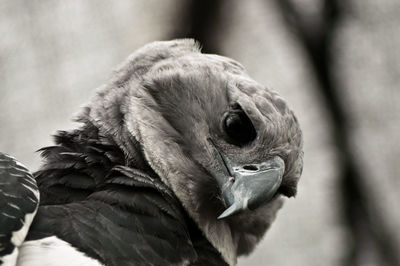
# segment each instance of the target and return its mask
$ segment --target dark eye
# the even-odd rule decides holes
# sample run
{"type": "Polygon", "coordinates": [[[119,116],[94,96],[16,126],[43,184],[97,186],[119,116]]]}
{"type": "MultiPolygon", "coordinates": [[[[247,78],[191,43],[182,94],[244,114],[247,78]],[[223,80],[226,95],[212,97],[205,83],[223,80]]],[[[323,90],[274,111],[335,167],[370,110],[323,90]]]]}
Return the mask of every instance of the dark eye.
{"type": "Polygon", "coordinates": [[[235,144],[239,145],[243,145],[250,142],[255,139],[256,135],[256,131],[250,119],[238,104],[235,104],[230,111],[224,118],[224,129],[228,136],[231,141],[235,144]]]}

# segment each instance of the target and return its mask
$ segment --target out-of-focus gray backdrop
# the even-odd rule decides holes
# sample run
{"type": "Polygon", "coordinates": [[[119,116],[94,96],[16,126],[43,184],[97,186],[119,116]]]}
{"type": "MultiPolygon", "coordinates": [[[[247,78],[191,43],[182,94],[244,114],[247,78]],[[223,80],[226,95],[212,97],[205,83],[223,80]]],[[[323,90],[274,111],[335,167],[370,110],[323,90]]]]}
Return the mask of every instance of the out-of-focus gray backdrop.
{"type": "MultiPolygon", "coordinates": [[[[336,19],[334,38],[328,38],[331,56],[322,60],[323,64],[316,67],[315,62],[321,59],[321,52],[313,60],[314,49],[318,49],[318,45],[307,48],[304,37],[325,36],[329,29],[328,13],[321,12],[330,1],[316,0],[290,1],[300,19],[276,1],[268,0],[204,1],[210,5],[218,3],[218,10],[207,22],[199,38],[207,38],[218,47],[218,52],[241,62],[254,79],[278,91],[289,103],[296,113],[304,131],[305,143],[305,165],[297,197],[287,200],[276,221],[252,255],[239,260],[239,265],[397,265],[396,254],[400,254],[400,210],[399,206],[400,144],[398,136],[400,129],[400,9],[400,2],[393,0],[349,0],[340,10],[340,19],[336,19]],[[327,65],[345,121],[342,125],[340,118],[335,120],[329,100],[320,87],[326,84],[317,77],[327,65]],[[361,182],[361,197],[357,191],[360,187],[343,186],[342,167],[348,159],[352,159],[361,182]],[[343,155],[341,143],[343,138],[350,157],[343,155]],[[308,26],[299,31],[298,23],[308,26]]],[[[40,158],[36,150],[52,143],[51,135],[57,130],[71,129],[76,125],[70,121],[94,93],[95,88],[106,82],[112,70],[132,52],[148,42],[185,36],[186,24],[194,14],[188,11],[193,1],[166,0],[80,1],[40,1],[2,0],[0,6],[0,150],[13,155],[33,170],[38,169],[40,158]]],[[[206,13],[214,7],[203,7],[206,13]]],[[[195,20],[201,23],[201,15],[195,20]]]]}

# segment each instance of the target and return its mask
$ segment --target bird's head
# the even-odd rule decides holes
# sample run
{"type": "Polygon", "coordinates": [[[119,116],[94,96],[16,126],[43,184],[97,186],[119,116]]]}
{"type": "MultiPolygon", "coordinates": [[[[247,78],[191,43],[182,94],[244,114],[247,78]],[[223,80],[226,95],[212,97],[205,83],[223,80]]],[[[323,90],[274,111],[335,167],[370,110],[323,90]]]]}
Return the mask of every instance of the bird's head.
{"type": "Polygon", "coordinates": [[[91,107],[91,117],[117,138],[124,138],[123,134],[133,136],[140,144],[147,162],[160,177],[174,192],[186,210],[208,239],[221,253],[228,263],[234,263],[237,255],[249,253],[269,226],[281,204],[280,195],[294,196],[302,168],[302,134],[294,114],[279,95],[256,82],[248,76],[241,65],[229,58],[201,53],[193,40],[177,40],[168,42],[155,42],[137,51],[119,69],[110,83],[100,90],[91,107]]]}

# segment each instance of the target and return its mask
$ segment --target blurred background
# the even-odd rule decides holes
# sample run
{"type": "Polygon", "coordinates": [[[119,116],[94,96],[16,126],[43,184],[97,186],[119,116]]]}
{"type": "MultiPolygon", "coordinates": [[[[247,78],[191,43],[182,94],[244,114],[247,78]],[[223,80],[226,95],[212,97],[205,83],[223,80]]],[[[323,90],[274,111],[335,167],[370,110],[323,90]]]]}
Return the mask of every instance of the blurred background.
{"type": "Polygon", "coordinates": [[[40,158],[36,150],[51,143],[51,135],[57,130],[71,129],[76,126],[70,121],[94,93],[95,88],[106,82],[115,67],[136,49],[151,41],[193,36],[201,42],[204,52],[216,53],[231,57],[242,63],[254,79],[276,90],[285,98],[296,113],[304,131],[305,143],[305,166],[297,197],[287,200],[276,221],[257,248],[249,257],[239,259],[238,265],[312,265],[372,265],[400,265],[400,178],[400,144],[399,140],[400,122],[400,2],[395,0],[247,0],[176,0],[62,1],[44,0],[40,1],[2,0],[0,6],[0,150],[13,155],[33,170],[38,169],[40,158]]]}

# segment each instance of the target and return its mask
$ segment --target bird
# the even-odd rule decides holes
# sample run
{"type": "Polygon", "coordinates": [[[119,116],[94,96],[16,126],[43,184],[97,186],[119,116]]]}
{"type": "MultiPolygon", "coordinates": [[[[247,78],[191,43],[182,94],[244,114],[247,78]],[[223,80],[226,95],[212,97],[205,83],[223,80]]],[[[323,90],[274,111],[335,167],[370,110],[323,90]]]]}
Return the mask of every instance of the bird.
{"type": "Polygon", "coordinates": [[[108,82],[101,86],[76,118],[79,125],[74,130],[56,132],[53,145],[40,149],[43,163],[33,176],[13,158],[0,156],[0,193],[1,257],[6,243],[11,245],[7,254],[12,254],[12,248],[19,249],[10,265],[190,265],[235,265],[239,256],[250,254],[270,227],[283,203],[283,197],[295,197],[303,166],[303,140],[299,122],[285,100],[275,91],[260,84],[250,77],[243,66],[235,60],[219,55],[202,53],[198,42],[192,39],[150,42],[132,54],[116,69],[108,82]],[[26,233],[17,244],[10,238],[21,226],[9,227],[17,218],[5,219],[8,210],[15,205],[20,211],[18,219],[23,215],[34,216],[33,221],[23,222],[26,233]],[[21,175],[13,188],[8,184],[15,175],[21,175]]]}

